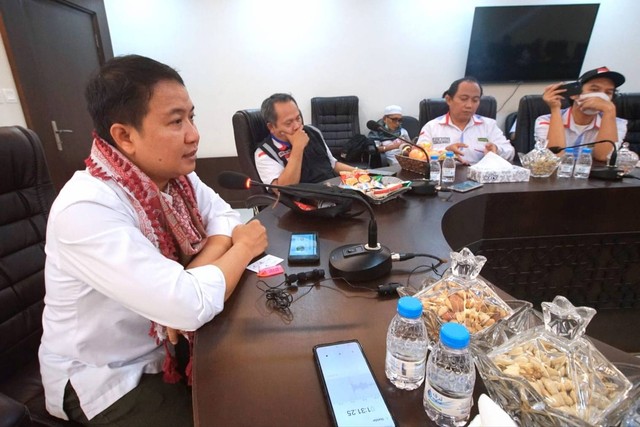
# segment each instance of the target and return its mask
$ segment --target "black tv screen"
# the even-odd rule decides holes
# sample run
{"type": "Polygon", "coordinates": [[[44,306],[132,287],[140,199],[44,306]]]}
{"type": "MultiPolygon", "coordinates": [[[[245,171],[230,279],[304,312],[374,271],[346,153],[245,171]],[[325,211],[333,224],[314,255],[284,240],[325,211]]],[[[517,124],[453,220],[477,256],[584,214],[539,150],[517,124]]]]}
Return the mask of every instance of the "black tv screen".
{"type": "Polygon", "coordinates": [[[465,75],[475,77],[483,83],[561,81],[574,80],[579,77],[597,13],[600,4],[575,4],[569,5],[475,7],[474,17],[465,75]]]}

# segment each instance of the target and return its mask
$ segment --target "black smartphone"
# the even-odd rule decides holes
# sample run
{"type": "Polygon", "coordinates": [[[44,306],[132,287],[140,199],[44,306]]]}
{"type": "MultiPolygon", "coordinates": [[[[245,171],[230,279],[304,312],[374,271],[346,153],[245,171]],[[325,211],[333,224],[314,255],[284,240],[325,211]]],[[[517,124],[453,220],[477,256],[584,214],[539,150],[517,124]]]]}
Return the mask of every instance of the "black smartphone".
{"type": "Polygon", "coordinates": [[[462,193],[470,191],[483,186],[483,185],[484,184],[473,181],[467,180],[469,181],[466,181],[454,184],[449,187],[452,191],[460,192],[462,193]]]}
{"type": "Polygon", "coordinates": [[[581,86],[582,86],[580,82],[579,81],[575,81],[573,82],[569,82],[562,85],[561,85],[559,89],[566,89],[566,90],[562,95],[567,99],[573,96],[581,94],[582,89],[581,86]]]}
{"type": "Polygon", "coordinates": [[[288,258],[289,263],[296,264],[314,264],[319,262],[318,241],[317,233],[313,232],[307,232],[305,233],[293,233],[291,234],[288,258]]]}
{"type": "Polygon", "coordinates": [[[375,426],[396,426],[394,419],[376,381],[370,366],[361,346],[357,340],[351,340],[318,345],[313,348],[314,356],[323,388],[335,426],[340,427],[375,426]]]}

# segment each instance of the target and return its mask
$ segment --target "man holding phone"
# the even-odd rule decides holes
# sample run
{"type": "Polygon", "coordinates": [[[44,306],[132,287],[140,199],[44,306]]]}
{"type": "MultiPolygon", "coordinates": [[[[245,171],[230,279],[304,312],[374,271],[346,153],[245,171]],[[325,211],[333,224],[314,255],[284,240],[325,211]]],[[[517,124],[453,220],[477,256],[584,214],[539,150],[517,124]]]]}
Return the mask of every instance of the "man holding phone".
{"type": "MultiPolygon", "coordinates": [[[[585,72],[579,79],[576,85],[558,83],[547,86],[543,94],[543,99],[550,108],[551,113],[537,118],[535,125],[535,137],[549,141],[547,147],[569,147],[601,140],[610,140],[619,143],[624,139],[627,129],[627,121],[616,117],[616,107],[612,101],[617,88],[625,82],[625,78],[622,74],[609,70],[606,66],[585,72]],[[562,98],[568,98],[572,104],[569,108],[561,109],[562,98]]],[[[598,144],[593,147],[594,158],[599,161],[605,161],[612,148],[609,144],[598,144]]]]}

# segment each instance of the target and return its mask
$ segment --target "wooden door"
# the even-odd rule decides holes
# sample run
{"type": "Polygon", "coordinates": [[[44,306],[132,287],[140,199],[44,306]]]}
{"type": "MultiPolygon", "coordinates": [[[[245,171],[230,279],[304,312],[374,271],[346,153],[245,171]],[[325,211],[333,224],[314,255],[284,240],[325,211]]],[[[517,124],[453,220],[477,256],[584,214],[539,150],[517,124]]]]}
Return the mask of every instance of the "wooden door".
{"type": "Polygon", "coordinates": [[[84,97],[85,86],[90,76],[100,65],[113,56],[104,6],[102,0],[0,0],[0,28],[28,127],[35,131],[42,141],[54,185],[59,190],[76,170],[84,169],[84,159],[88,156],[91,143],[92,122],[86,108],[84,97]],[[58,140],[54,130],[57,126],[58,140]]]}

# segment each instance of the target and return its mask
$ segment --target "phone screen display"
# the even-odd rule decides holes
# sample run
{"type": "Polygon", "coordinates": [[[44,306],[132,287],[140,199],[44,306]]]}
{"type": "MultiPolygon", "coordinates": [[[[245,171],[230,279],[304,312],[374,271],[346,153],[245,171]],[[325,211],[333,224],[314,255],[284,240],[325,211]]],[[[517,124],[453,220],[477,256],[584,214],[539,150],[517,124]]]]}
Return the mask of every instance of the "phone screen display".
{"type": "Polygon", "coordinates": [[[315,262],[319,261],[317,235],[316,233],[292,233],[290,243],[288,258],[289,262],[315,262]]]}
{"type": "Polygon", "coordinates": [[[314,347],[314,354],[328,402],[333,415],[335,425],[339,427],[374,426],[392,426],[396,425],[385,401],[376,382],[370,367],[360,345],[357,341],[347,341],[330,344],[325,344],[314,347]]]}
{"type": "Polygon", "coordinates": [[[474,189],[479,188],[483,186],[483,185],[484,184],[473,181],[463,181],[465,182],[458,183],[451,186],[450,189],[457,192],[465,192],[470,191],[474,189]]]}

